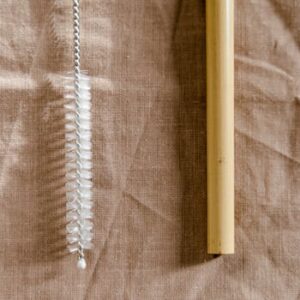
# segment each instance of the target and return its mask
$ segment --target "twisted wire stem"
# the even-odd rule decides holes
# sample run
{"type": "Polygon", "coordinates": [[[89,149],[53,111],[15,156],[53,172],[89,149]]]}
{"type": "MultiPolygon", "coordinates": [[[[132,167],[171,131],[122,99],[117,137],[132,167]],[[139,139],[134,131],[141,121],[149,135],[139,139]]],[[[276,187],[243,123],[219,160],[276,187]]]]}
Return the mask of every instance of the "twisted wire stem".
{"type": "MultiPolygon", "coordinates": [[[[76,134],[76,154],[77,160],[76,158],[77,171],[76,173],[77,191],[76,193],[79,204],[81,203],[80,199],[81,199],[80,189],[81,183],[81,175],[80,152],[80,141],[81,137],[80,136],[80,117],[79,113],[80,109],[79,105],[80,105],[79,101],[80,93],[80,72],[81,74],[80,67],[80,0],[73,0],[73,26],[74,60],[74,90],[76,101],[76,129],[77,127],[76,134]]],[[[78,255],[79,253],[79,258],[84,258],[84,252],[82,247],[79,243],[78,255]]]]}
{"type": "Polygon", "coordinates": [[[79,77],[80,73],[80,0],[73,0],[73,31],[74,37],[73,35],[74,41],[74,65],[75,77],[79,77]]]}

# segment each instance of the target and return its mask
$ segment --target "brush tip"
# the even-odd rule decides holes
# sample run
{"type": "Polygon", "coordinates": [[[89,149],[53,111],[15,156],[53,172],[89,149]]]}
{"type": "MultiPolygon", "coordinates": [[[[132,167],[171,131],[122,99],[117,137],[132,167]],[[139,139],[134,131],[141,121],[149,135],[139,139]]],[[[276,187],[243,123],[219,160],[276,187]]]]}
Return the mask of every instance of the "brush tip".
{"type": "Polygon", "coordinates": [[[81,259],[80,257],[77,263],[77,268],[82,270],[86,269],[87,264],[85,258],[81,257],[81,259]]]}

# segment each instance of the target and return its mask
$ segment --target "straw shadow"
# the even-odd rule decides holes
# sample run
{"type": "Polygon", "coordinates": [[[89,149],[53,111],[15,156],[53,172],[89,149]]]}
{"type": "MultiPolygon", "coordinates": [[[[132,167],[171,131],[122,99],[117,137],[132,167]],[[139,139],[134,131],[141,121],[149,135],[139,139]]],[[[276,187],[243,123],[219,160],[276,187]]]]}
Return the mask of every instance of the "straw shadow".
{"type": "Polygon", "coordinates": [[[180,164],[183,183],[182,215],[183,221],[182,248],[181,260],[183,265],[192,265],[204,262],[212,257],[207,254],[207,239],[206,235],[207,221],[207,214],[206,161],[206,73],[205,32],[205,1],[191,0],[182,2],[178,18],[176,30],[174,34],[174,53],[181,93],[180,98],[180,129],[179,133],[180,149],[180,164]]]}

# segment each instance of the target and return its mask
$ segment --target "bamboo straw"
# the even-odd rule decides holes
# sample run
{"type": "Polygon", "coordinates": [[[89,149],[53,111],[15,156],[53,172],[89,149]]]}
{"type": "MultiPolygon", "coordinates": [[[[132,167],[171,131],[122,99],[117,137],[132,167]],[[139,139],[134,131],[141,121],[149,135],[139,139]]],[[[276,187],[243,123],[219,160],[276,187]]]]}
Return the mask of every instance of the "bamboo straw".
{"type": "Polygon", "coordinates": [[[206,0],[206,30],[207,52],[207,137],[208,199],[208,253],[213,254],[229,254],[234,253],[234,0],[206,0]]]}

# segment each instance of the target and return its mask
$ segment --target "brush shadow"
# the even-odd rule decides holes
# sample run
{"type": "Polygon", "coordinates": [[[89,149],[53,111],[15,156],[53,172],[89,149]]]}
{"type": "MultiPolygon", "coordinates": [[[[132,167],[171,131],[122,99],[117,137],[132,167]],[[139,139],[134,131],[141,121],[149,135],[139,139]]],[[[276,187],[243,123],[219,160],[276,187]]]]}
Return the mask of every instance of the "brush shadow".
{"type": "Polygon", "coordinates": [[[36,258],[37,261],[53,261],[61,258],[66,255],[65,229],[66,223],[65,218],[66,210],[65,187],[65,152],[64,148],[65,142],[64,100],[54,89],[51,85],[50,81],[46,81],[42,88],[38,98],[39,108],[37,114],[40,120],[40,124],[38,142],[38,159],[37,182],[38,189],[37,200],[39,204],[38,209],[38,221],[36,233],[37,235],[37,245],[40,249],[36,258]]]}
{"type": "Polygon", "coordinates": [[[180,128],[179,132],[180,152],[180,165],[183,184],[182,215],[183,223],[181,261],[184,266],[199,264],[213,258],[207,252],[207,198],[206,175],[206,53],[205,49],[206,45],[205,40],[205,1],[191,0],[189,1],[182,1],[177,24],[176,30],[174,34],[174,54],[181,93],[180,98],[180,128]]]}
{"type": "Polygon", "coordinates": [[[64,70],[69,68],[71,57],[72,56],[68,55],[70,46],[67,40],[68,32],[64,22],[71,22],[72,18],[68,18],[68,11],[63,3],[57,1],[41,4],[38,0],[33,0],[30,4],[33,19],[40,28],[37,49],[34,55],[31,70],[31,75],[38,84],[38,91],[34,98],[34,102],[36,106],[35,116],[37,124],[35,141],[37,145],[37,166],[36,171],[37,197],[37,223],[35,226],[35,233],[36,235],[34,249],[35,256],[34,259],[37,262],[50,262],[59,260],[66,255],[65,227],[66,223],[65,217],[66,213],[65,184],[65,131],[64,100],[60,89],[59,74],[64,70]]]}

